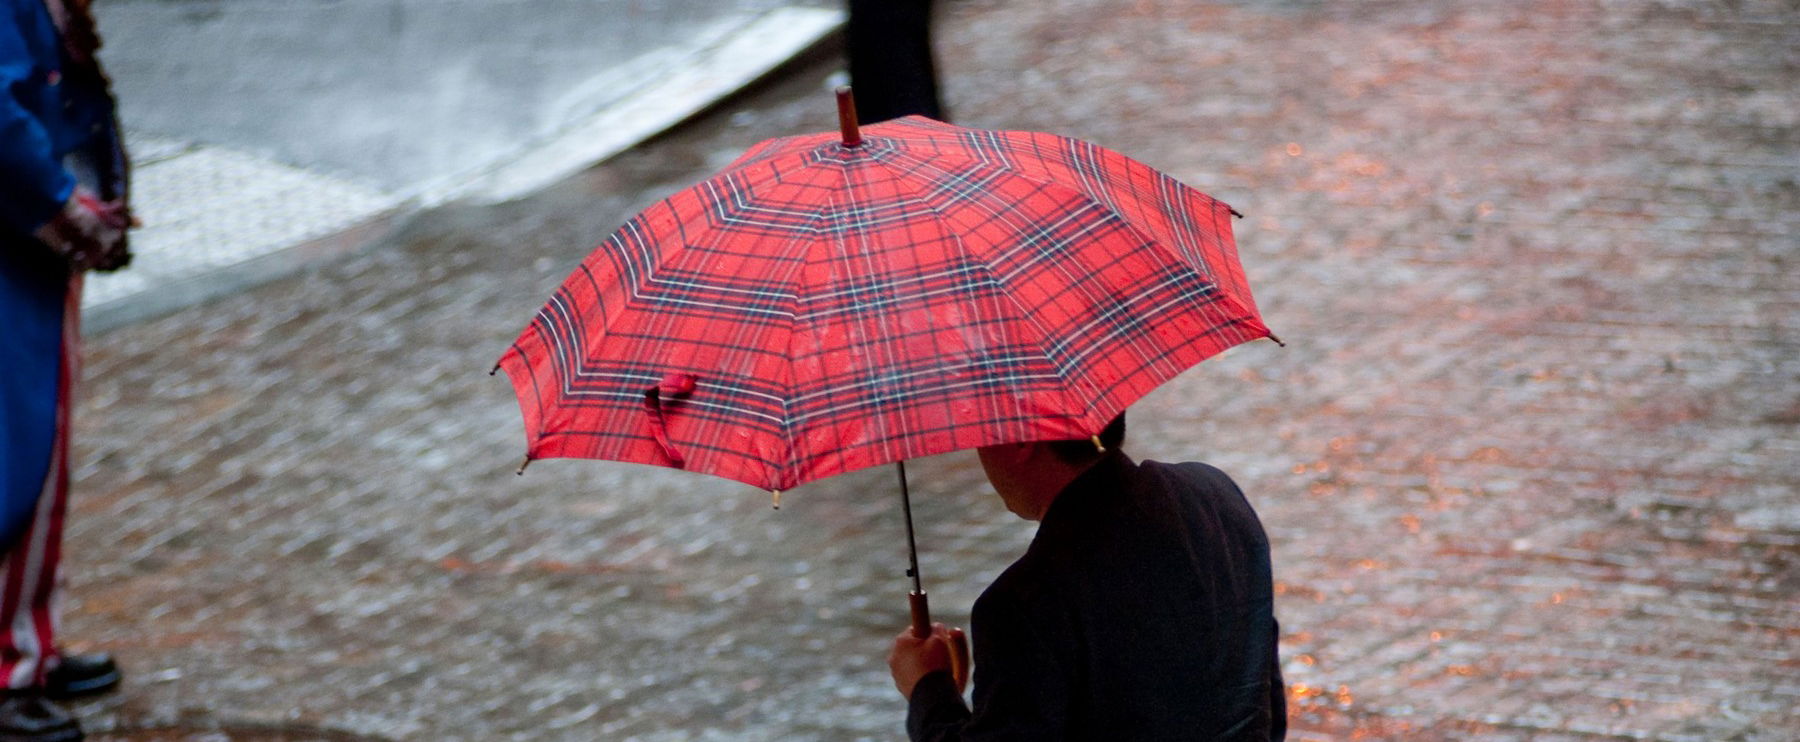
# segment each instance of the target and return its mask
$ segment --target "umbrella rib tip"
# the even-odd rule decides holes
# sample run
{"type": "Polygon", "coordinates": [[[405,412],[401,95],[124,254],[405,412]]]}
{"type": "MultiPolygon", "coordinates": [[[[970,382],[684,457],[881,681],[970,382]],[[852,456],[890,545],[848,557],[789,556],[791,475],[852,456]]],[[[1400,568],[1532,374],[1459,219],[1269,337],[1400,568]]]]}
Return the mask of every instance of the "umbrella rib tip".
{"type": "Polygon", "coordinates": [[[781,505],[781,490],[777,489],[775,490],[771,490],[772,502],[772,509],[779,510],[781,505]]]}

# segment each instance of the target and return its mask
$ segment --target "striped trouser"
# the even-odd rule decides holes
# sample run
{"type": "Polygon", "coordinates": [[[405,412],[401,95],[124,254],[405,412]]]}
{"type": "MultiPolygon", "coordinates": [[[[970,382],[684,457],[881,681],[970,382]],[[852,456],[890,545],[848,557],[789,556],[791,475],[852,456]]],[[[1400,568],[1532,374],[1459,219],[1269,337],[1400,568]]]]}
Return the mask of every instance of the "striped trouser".
{"type": "Polygon", "coordinates": [[[79,332],[81,277],[76,274],[64,301],[62,354],[58,372],[55,438],[47,475],[31,521],[3,560],[3,590],[0,594],[0,675],[6,689],[20,689],[43,685],[45,673],[57,662],[55,635],[58,619],[58,574],[69,485],[69,434],[73,383],[79,376],[80,341],[79,332]]]}

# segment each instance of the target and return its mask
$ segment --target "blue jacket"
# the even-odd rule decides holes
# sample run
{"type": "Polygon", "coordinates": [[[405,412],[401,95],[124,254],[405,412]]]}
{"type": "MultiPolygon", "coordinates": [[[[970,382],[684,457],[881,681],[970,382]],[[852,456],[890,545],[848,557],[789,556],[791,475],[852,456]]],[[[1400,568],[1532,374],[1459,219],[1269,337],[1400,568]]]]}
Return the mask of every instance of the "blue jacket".
{"type": "Polygon", "coordinates": [[[113,128],[113,103],[96,69],[69,64],[62,53],[62,42],[42,0],[0,0],[0,92],[0,186],[0,228],[9,236],[27,235],[49,220],[74,189],[76,179],[63,166],[63,158],[70,153],[98,148],[110,149],[117,136],[113,128]]]}
{"type": "Polygon", "coordinates": [[[124,168],[111,97],[97,65],[73,65],[64,53],[62,41],[42,0],[0,0],[0,553],[9,548],[29,519],[46,482],[56,430],[59,367],[63,353],[63,309],[70,283],[67,267],[30,234],[53,217],[76,185],[76,177],[64,167],[65,156],[84,152],[106,182],[93,184],[104,194],[123,192],[124,168]]]}

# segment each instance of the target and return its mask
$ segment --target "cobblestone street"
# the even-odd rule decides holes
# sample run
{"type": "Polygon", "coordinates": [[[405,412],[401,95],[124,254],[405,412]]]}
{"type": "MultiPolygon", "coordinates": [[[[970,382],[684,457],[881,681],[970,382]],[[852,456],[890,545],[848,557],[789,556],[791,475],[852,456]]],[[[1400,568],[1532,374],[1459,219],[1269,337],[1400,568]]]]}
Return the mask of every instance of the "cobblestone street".
{"type": "MultiPolygon", "coordinates": [[[[1138,458],[1209,460],[1241,482],[1272,536],[1293,740],[1794,740],[1800,722],[1800,77],[1800,7],[1790,0],[1452,0],[1153,2],[967,0],[940,4],[937,48],[951,116],[965,126],[1046,130],[1092,140],[1157,166],[1245,212],[1236,235],[1259,305],[1288,348],[1256,342],[1201,365],[1134,406],[1128,447],[1138,458]]],[[[711,172],[758,139],[836,126],[825,78],[840,66],[829,48],[697,122],[522,202],[426,211],[373,248],[221,301],[91,337],[77,430],[64,631],[72,648],[114,651],[129,673],[122,695],[77,706],[95,740],[900,740],[904,709],[882,659],[906,619],[904,539],[891,468],[852,473],[786,493],[777,512],[765,492],[673,470],[550,459],[515,477],[524,439],[510,385],[487,370],[577,261],[636,209],[711,172]]],[[[939,620],[964,624],[973,598],[1030,541],[1033,526],[1006,513],[968,452],[912,465],[923,571],[939,620]]]]}

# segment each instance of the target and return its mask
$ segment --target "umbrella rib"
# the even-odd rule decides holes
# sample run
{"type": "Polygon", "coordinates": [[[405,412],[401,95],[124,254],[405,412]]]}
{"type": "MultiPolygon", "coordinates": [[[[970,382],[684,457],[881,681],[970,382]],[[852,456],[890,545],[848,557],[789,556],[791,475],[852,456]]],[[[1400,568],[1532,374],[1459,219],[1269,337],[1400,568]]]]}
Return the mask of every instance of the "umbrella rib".
{"type": "MultiPolygon", "coordinates": [[[[880,224],[857,212],[858,194],[864,188],[855,179],[858,169],[853,162],[845,162],[840,167],[845,198],[841,208],[832,209],[827,212],[846,222],[829,231],[838,240],[839,252],[848,259],[859,254],[871,277],[880,269],[874,236],[868,232],[880,224]],[[862,236],[860,251],[853,250],[850,240],[862,236]]],[[[883,435],[882,457],[891,460],[905,459],[904,440],[899,441],[900,450],[896,450],[895,435],[883,435]]],[[[860,162],[866,167],[887,169],[880,159],[872,154],[863,154],[860,162]]],[[[891,369],[896,367],[898,359],[891,357],[875,358],[873,368],[891,369]]],[[[877,410],[884,409],[891,401],[878,394],[875,398],[877,410]]],[[[878,307],[863,303],[885,316],[892,306],[878,307]]],[[[886,383],[894,381],[891,377],[881,376],[881,380],[886,383]]],[[[876,349],[885,348],[887,344],[876,344],[876,349]]],[[[836,203],[828,198],[828,203],[836,203]]],[[[876,420],[884,419],[877,415],[876,420]]]]}
{"type": "MultiPolygon", "coordinates": [[[[777,480],[781,472],[786,472],[793,481],[779,480],[783,489],[791,488],[800,478],[798,472],[800,459],[799,438],[794,435],[796,424],[791,406],[798,393],[799,385],[795,375],[797,356],[795,351],[797,339],[801,336],[799,298],[804,292],[798,281],[790,281],[796,288],[788,298],[791,308],[787,315],[787,329],[788,335],[785,354],[786,390],[781,396],[783,441],[786,448],[787,460],[780,470],[772,474],[771,479],[777,480]]],[[[801,281],[805,281],[807,274],[806,267],[810,260],[809,251],[796,251],[799,256],[790,270],[797,271],[801,281]]],[[[794,231],[788,238],[785,248],[794,248],[804,240],[816,239],[816,235],[809,238],[804,232],[794,231]]],[[[822,217],[815,213],[812,220],[817,221],[822,217]]]]}

